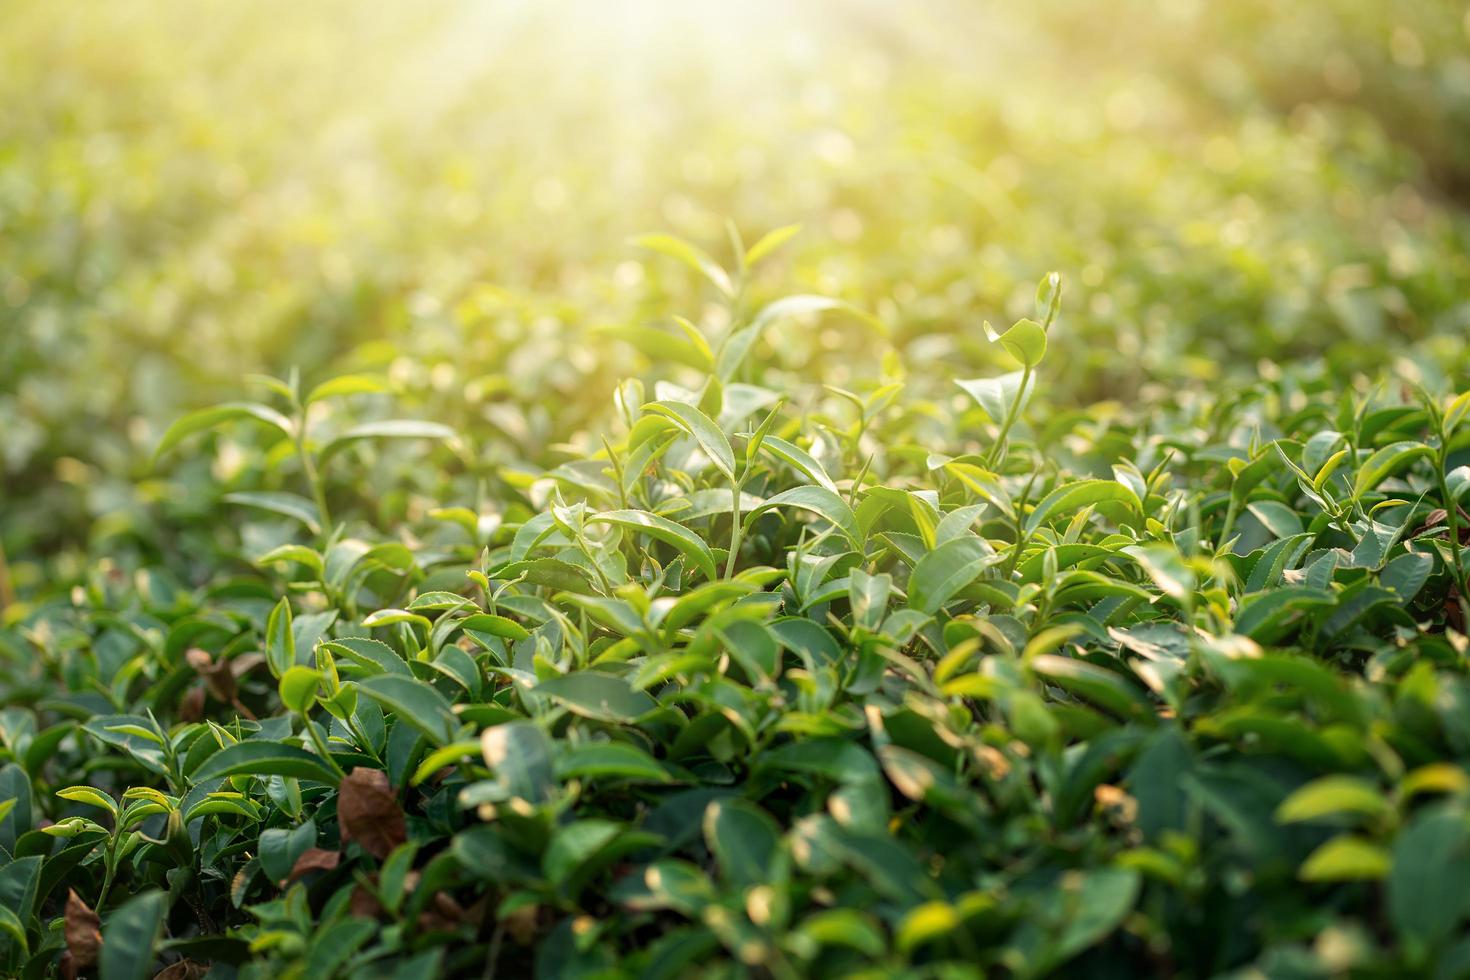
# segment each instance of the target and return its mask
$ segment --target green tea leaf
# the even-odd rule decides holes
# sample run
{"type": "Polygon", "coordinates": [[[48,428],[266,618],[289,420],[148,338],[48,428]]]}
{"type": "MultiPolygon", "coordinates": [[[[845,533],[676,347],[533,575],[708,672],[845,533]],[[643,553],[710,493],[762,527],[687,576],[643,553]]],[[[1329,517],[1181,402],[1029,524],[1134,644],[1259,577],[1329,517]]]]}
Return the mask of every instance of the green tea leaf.
{"type": "Polygon", "coordinates": [[[909,578],[907,588],[909,606],[925,613],[935,613],[958,592],[973,581],[987,568],[999,562],[1002,558],[984,540],[976,537],[961,537],[945,542],[923,556],[914,567],[909,578]]]}
{"type": "Polygon", "coordinates": [[[292,612],[289,600],[283,597],[274,607],[267,620],[265,646],[266,660],[272,674],[279,680],[298,660],[293,630],[292,612]]]}
{"type": "Polygon", "coordinates": [[[101,980],[145,980],[153,974],[154,950],[163,929],[168,903],[166,893],[154,890],[133,896],[109,916],[102,931],[103,939],[98,965],[101,980]]]}
{"type": "Polygon", "coordinates": [[[1045,496],[1028,515],[1024,525],[1027,533],[1032,533],[1044,523],[1057,517],[1072,513],[1081,508],[1107,502],[1114,502],[1126,505],[1136,512],[1141,510],[1141,505],[1134,493],[1126,486],[1114,480],[1084,480],[1060,486],[1045,496]]]}
{"type": "Polygon", "coordinates": [[[634,510],[616,510],[588,516],[587,523],[610,523],[646,534],[672,546],[680,552],[709,579],[717,578],[718,574],[713,553],[701,538],[686,528],[674,522],[646,511],[634,510]]]}
{"type": "Polygon", "coordinates": [[[264,776],[284,776],[314,781],[332,786],[338,785],[339,777],[317,755],[300,748],[279,742],[258,740],[241,742],[223,748],[206,759],[192,775],[195,785],[215,779],[239,775],[264,776]]]}
{"type": "Polygon", "coordinates": [[[1009,354],[1028,368],[1035,368],[1044,357],[1047,345],[1047,336],[1043,326],[1030,319],[1021,319],[1003,333],[996,333],[988,322],[984,324],[986,333],[993,342],[999,342],[1009,354]]]}
{"type": "Polygon", "coordinates": [[[658,706],[648,694],[634,690],[622,677],[591,670],[584,670],[544,680],[533,689],[537,694],[549,696],[576,714],[595,720],[631,724],[658,706]]]}
{"type": "Polygon", "coordinates": [[[196,411],[177,420],[166,430],[153,454],[154,462],[191,435],[211,429],[228,422],[242,420],[253,420],[270,426],[288,438],[294,438],[294,426],[288,418],[267,406],[256,403],[231,402],[196,411]]]}
{"type": "Polygon", "coordinates": [[[444,746],[453,740],[459,726],[449,702],[432,686],[416,679],[396,673],[384,673],[365,678],[358,682],[359,689],[395,715],[401,721],[421,731],[436,746],[444,746]]]}
{"type": "Polygon", "coordinates": [[[718,425],[696,407],[675,401],[658,401],[643,406],[645,410],[669,419],[682,431],[693,438],[710,461],[729,481],[734,482],[736,460],[728,439],[718,425]]]}
{"type": "Polygon", "coordinates": [[[771,510],[788,507],[809,511],[825,519],[837,527],[854,547],[862,548],[862,536],[856,515],[844,500],[835,493],[820,486],[804,486],[793,488],[771,497],[749,512],[743,521],[748,528],[763,514],[771,510]]]}

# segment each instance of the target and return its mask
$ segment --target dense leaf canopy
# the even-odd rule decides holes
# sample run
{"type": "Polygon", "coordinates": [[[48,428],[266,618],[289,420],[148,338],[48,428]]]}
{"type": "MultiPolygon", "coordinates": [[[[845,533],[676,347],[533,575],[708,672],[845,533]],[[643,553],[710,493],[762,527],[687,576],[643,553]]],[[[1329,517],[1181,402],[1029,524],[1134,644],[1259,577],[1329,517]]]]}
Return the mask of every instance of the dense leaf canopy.
{"type": "Polygon", "coordinates": [[[1470,24],[1453,4],[1323,4],[1280,26],[1265,3],[1113,5],[1116,32],[1066,3],[998,15],[933,0],[908,19],[875,4],[763,22],[654,18],[685,43],[656,57],[588,3],[580,34],[547,12],[502,13],[490,71],[466,5],[106,5],[85,21],[23,2],[0,45],[0,287],[0,974],[33,977],[475,977],[1464,976],[1470,973],[1470,304],[1465,40],[1470,24]],[[731,79],[717,69],[732,37],[765,54],[731,79]]]}

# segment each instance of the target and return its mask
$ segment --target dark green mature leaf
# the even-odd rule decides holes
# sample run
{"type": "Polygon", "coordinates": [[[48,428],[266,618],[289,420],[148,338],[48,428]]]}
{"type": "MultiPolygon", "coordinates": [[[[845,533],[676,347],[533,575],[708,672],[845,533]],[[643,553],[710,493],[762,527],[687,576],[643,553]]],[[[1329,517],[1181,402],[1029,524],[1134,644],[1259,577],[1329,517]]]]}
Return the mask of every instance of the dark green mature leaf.
{"type": "Polygon", "coordinates": [[[672,778],[666,768],[646,752],[628,743],[601,742],[577,746],[566,751],[557,762],[556,771],[561,778],[615,778],[668,783],[672,778]]]}
{"type": "Polygon", "coordinates": [[[619,723],[633,723],[656,707],[656,702],[646,693],[635,690],[621,677],[592,670],[584,670],[551,678],[540,683],[533,689],[535,693],[548,696],[575,713],[591,719],[619,723]]]}
{"type": "Polygon", "coordinates": [[[14,916],[15,922],[26,928],[35,912],[38,898],[43,859],[39,856],[21,856],[0,865],[0,905],[14,916]]]}
{"type": "Polygon", "coordinates": [[[707,845],[716,858],[722,875],[727,882],[738,887],[747,887],[769,880],[772,863],[779,845],[779,830],[770,816],[760,808],[743,800],[732,799],[712,802],[705,812],[703,827],[707,845]]]}
{"type": "Polygon", "coordinates": [[[835,493],[820,486],[804,486],[793,488],[769,498],[752,510],[743,520],[748,527],[763,514],[771,510],[788,507],[804,510],[816,514],[836,526],[854,547],[862,547],[862,537],[856,516],[846,502],[835,493]]]}
{"type": "Polygon", "coordinates": [[[540,803],[549,798],[556,784],[550,740],[538,725],[529,721],[515,721],[491,727],[481,736],[484,760],[494,773],[506,799],[522,799],[532,803],[540,803]]]}
{"type": "Polygon", "coordinates": [[[1470,825],[1464,812],[1457,808],[1442,806],[1421,812],[1398,836],[1392,849],[1392,865],[1387,884],[1388,908],[1393,925],[1401,937],[1424,948],[1443,941],[1470,910],[1470,895],[1462,885],[1470,873],[1470,825]]]}
{"type": "Polygon", "coordinates": [[[103,928],[103,941],[99,961],[100,980],[144,980],[153,975],[154,949],[163,928],[168,902],[166,894],[159,891],[147,891],[130,899],[107,918],[103,928]]]}
{"type": "Polygon", "coordinates": [[[191,776],[197,785],[221,777],[240,775],[265,776],[284,776],[310,780],[335,786],[340,778],[317,756],[298,747],[274,741],[247,741],[228,746],[210,756],[191,776]]]}
{"type": "Polygon", "coordinates": [[[976,537],[962,537],[948,541],[925,554],[914,567],[909,577],[907,588],[909,605],[922,612],[935,613],[958,592],[977,578],[986,568],[999,562],[1002,558],[984,540],[976,537]]]}
{"type": "Polygon", "coordinates": [[[1034,972],[1043,972],[1060,965],[1100,940],[1116,928],[1133,908],[1140,890],[1141,880],[1137,872],[1115,868],[1103,868],[1080,873],[1064,880],[1056,896],[1058,910],[1065,910],[1065,924],[1044,949],[1038,950],[1032,965],[1034,972]]]}
{"type": "Polygon", "coordinates": [[[259,857],[262,868],[273,882],[283,882],[289,877],[299,858],[317,843],[317,827],[313,822],[307,821],[293,828],[269,828],[261,832],[259,843],[259,857]]]}
{"type": "Polygon", "coordinates": [[[469,633],[476,633],[513,640],[523,640],[530,637],[530,632],[513,620],[499,615],[476,613],[462,619],[457,625],[469,633]]]}
{"type": "Polygon", "coordinates": [[[11,761],[0,768],[0,802],[9,801],[10,805],[0,816],[0,848],[13,853],[18,837],[32,829],[32,788],[30,778],[22,766],[11,761]]]}
{"type": "Polygon", "coordinates": [[[1084,698],[1123,718],[1153,721],[1152,707],[1141,691],[1117,673],[1084,661],[1044,653],[1028,661],[1032,671],[1074,694],[1084,698]]]}
{"type": "Polygon", "coordinates": [[[360,690],[378,702],[383,708],[393,712],[399,719],[422,732],[435,746],[442,746],[452,741],[459,726],[449,702],[434,688],[425,682],[395,673],[385,673],[366,678],[358,682],[360,690]]]}
{"type": "Polygon", "coordinates": [[[386,673],[409,678],[413,676],[407,662],[388,645],[380,641],[365,637],[344,637],[337,640],[325,641],[321,647],[336,657],[344,658],[371,674],[386,673]]]}

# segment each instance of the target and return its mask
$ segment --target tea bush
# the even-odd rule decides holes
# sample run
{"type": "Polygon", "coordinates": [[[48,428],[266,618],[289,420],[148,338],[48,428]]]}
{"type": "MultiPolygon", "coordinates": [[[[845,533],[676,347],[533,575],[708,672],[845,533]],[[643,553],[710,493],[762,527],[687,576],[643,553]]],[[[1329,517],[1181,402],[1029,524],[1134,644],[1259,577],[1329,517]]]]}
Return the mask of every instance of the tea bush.
{"type": "MultiPolygon", "coordinates": [[[[520,105],[513,96],[586,81],[542,74],[564,51],[542,12],[511,21],[499,73],[473,77],[439,115],[333,115],[392,86],[308,67],[391,37],[453,67],[454,4],[343,17],[357,8],[223,10],[118,3],[83,21],[20,4],[0,87],[39,94],[1,122],[0,455],[0,959],[4,976],[423,977],[1465,976],[1470,973],[1470,400],[1464,216],[1455,209],[1458,138],[1409,121],[1460,113],[1454,10],[1430,3],[1399,20],[1337,3],[1302,12],[1301,34],[1330,60],[1325,96],[1284,107],[1314,55],[1240,43],[1270,13],[1179,4],[1092,44],[1066,4],[995,18],[934,4],[880,42],[854,23],[815,55],[832,88],[757,98],[735,113],[719,78],[667,60],[653,81],[685,88],[619,117],[614,86],[520,105]],[[995,66],[960,72],[953,22],[1011,38],[995,66]],[[625,165],[628,134],[653,124],[681,156],[625,165]],[[1099,83],[1070,97],[1054,70],[1076,52],[1099,83]],[[290,45],[237,46],[273,34],[272,14],[299,28],[290,45]],[[256,101],[262,78],[300,86],[286,104],[256,101]],[[496,146],[518,151],[495,171],[474,161],[496,146]],[[123,57],[114,34],[157,57],[123,57]]],[[[774,89],[815,77],[801,60],[772,68],[774,89]]]]}

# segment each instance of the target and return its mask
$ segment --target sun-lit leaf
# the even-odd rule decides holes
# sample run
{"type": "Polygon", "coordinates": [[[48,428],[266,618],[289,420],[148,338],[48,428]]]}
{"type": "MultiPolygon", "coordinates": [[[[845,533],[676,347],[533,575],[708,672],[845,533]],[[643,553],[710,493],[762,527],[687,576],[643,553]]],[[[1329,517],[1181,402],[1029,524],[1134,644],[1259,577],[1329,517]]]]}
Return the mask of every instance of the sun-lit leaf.
{"type": "Polygon", "coordinates": [[[670,545],[678,550],[709,579],[714,579],[718,575],[712,551],[702,539],[691,531],[676,523],[646,511],[632,510],[616,510],[588,516],[587,523],[609,523],[645,534],[670,545]]]}
{"type": "Polygon", "coordinates": [[[909,576],[907,587],[909,606],[927,614],[936,612],[960,590],[967,586],[987,568],[999,562],[1002,557],[983,539],[972,537],[961,537],[948,541],[925,554],[914,567],[909,576]]]}
{"type": "Polygon", "coordinates": [[[857,518],[848,504],[838,494],[819,486],[803,486],[792,488],[769,498],[752,510],[743,520],[748,527],[765,512],[781,508],[794,508],[814,513],[837,527],[854,547],[861,547],[862,536],[857,518]]]}
{"type": "Polygon", "coordinates": [[[267,406],[256,403],[231,402],[196,411],[173,422],[165,432],[154,451],[152,458],[156,460],[192,435],[232,421],[251,420],[270,426],[288,438],[293,438],[295,430],[292,422],[282,414],[267,406]]]}

